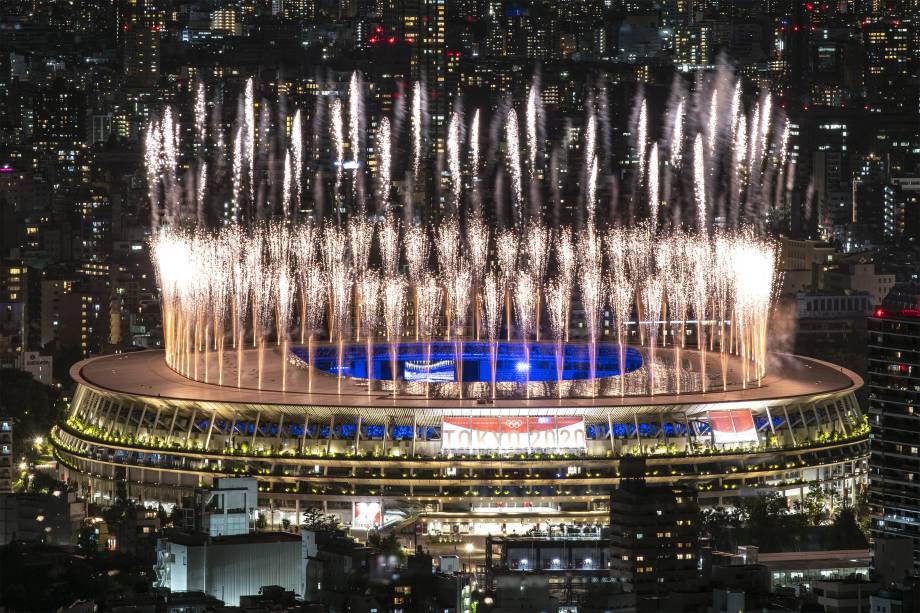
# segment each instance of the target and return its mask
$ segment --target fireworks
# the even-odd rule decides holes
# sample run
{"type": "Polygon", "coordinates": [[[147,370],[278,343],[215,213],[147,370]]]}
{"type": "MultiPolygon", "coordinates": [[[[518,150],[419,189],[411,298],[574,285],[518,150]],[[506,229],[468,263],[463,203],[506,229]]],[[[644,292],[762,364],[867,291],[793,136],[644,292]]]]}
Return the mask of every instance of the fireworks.
{"type": "Polygon", "coordinates": [[[391,276],[397,273],[399,266],[400,229],[398,220],[394,216],[390,216],[380,227],[380,240],[379,244],[384,274],[391,276]]]}
{"type": "Polygon", "coordinates": [[[458,113],[454,113],[452,116],[448,126],[447,147],[448,167],[451,184],[451,193],[454,200],[453,206],[455,209],[461,198],[462,186],[461,161],[461,147],[462,143],[461,128],[461,118],[458,113]]]}
{"type": "Polygon", "coordinates": [[[409,277],[414,283],[419,284],[428,269],[428,264],[430,249],[430,242],[427,234],[423,227],[413,226],[406,231],[405,238],[405,252],[408,265],[409,277]]]}
{"type": "Polygon", "coordinates": [[[420,171],[422,155],[423,119],[423,93],[421,83],[416,82],[413,90],[412,107],[412,132],[413,154],[413,166],[414,176],[418,177],[420,171]]]}
{"type": "Polygon", "coordinates": [[[389,120],[385,117],[382,117],[377,137],[379,154],[378,169],[378,199],[383,203],[382,210],[389,211],[389,204],[390,182],[392,162],[391,157],[391,132],[389,120]]]}
{"type": "Polygon", "coordinates": [[[522,175],[520,157],[520,140],[517,114],[512,108],[508,113],[505,125],[505,135],[507,146],[506,156],[507,160],[507,168],[511,181],[513,204],[513,218],[516,222],[521,219],[521,209],[523,201],[522,175]]]}
{"type": "MultiPolygon", "coordinates": [[[[179,124],[184,115],[167,107],[150,121],[143,139],[154,237],[151,243],[161,293],[166,360],[178,373],[207,381],[233,378],[243,387],[247,351],[257,355],[256,381],[262,386],[268,344],[282,347],[281,390],[292,390],[287,371],[287,345],[329,343],[339,348],[339,386],[350,366],[344,362],[344,345],[361,341],[371,356],[379,327],[385,328],[394,372],[407,317],[415,317],[414,335],[429,346],[440,332],[460,348],[469,337],[490,342],[494,376],[499,335],[540,342],[543,318],[556,343],[570,342],[570,331],[581,331],[589,344],[592,376],[597,343],[616,342],[623,370],[627,343],[638,346],[648,393],[698,391],[759,383],[766,370],[767,323],[774,295],[776,248],[757,234],[773,191],[786,180],[790,127],[767,92],[746,112],[739,81],[722,72],[713,80],[700,79],[694,97],[704,107],[701,120],[685,119],[686,91],[675,91],[666,135],[656,142],[650,106],[640,97],[632,117],[632,147],[638,170],[628,202],[647,200],[647,221],[615,225],[594,211],[610,179],[609,109],[605,103],[589,104],[582,126],[564,127],[549,167],[552,186],[541,185],[540,156],[556,127],[543,126],[538,78],[529,88],[525,105],[511,105],[491,126],[491,143],[483,143],[480,111],[456,105],[446,125],[444,213],[438,223],[418,223],[427,216],[410,209],[427,187],[414,187],[428,164],[439,166],[426,149],[426,98],[420,82],[412,87],[408,122],[398,107],[391,117],[366,118],[360,75],[353,75],[346,90],[314,110],[314,133],[306,136],[300,108],[276,123],[290,127],[290,134],[273,134],[274,116],[252,79],[247,80],[231,125],[208,124],[206,89],[197,83],[187,130],[179,124]],[[567,226],[556,210],[551,233],[539,201],[544,190],[558,194],[557,207],[570,207],[577,225],[567,226]],[[494,173],[511,188],[510,221],[500,191],[491,195],[478,173],[494,173]],[[390,201],[393,176],[415,179],[399,186],[408,207],[400,217],[390,201]],[[493,232],[481,203],[493,203],[506,230],[493,232]],[[570,156],[569,139],[581,131],[581,155],[570,156]],[[324,192],[331,187],[335,214],[322,211],[324,192]],[[529,179],[530,211],[524,211],[523,179],[529,179]],[[304,202],[302,187],[309,183],[317,202],[304,202]],[[368,196],[363,191],[364,177],[375,180],[368,196]],[[213,197],[225,182],[229,198],[213,197]],[[219,218],[227,221],[219,230],[206,227],[219,218]],[[402,143],[408,143],[405,160],[397,158],[402,143]],[[377,202],[370,216],[364,198],[377,202]],[[364,134],[367,125],[378,126],[370,138],[364,134]],[[659,207],[669,203],[668,223],[659,207]],[[579,194],[573,203],[562,194],[579,194]]],[[[591,378],[590,393],[605,393],[591,378]]],[[[613,392],[626,393],[625,376],[613,392]]],[[[464,356],[457,354],[458,382],[464,356]]]]}
{"type": "Polygon", "coordinates": [[[649,217],[652,233],[655,233],[658,221],[658,211],[660,203],[659,186],[660,173],[659,168],[658,143],[653,143],[649,156],[649,169],[648,188],[649,210],[649,217]]]}
{"type": "Polygon", "coordinates": [[[437,260],[442,275],[449,277],[455,272],[459,264],[460,234],[458,223],[454,220],[450,220],[441,224],[436,233],[437,260]]]}

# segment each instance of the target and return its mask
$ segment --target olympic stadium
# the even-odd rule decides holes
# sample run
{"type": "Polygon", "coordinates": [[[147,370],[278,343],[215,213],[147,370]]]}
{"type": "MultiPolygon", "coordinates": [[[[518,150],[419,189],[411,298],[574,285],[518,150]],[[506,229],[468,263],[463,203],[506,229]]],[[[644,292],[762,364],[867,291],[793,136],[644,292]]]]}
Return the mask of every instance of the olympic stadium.
{"type": "MultiPolygon", "coordinates": [[[[263,373],[253,366],[223,374],[233,385],[204,381],[205,355],[197,358],[198,381],[169,367],[161,350],[98,357],[76,364],[71,373],[78,385],[66,418],[54,429],[51,439],[65,479],[76,483],[93,499],[110,499],[121,482],[133,498],[170,505],[218,477],[255,476],[259,481],[260,507],[276,521],[296,518],[303,509],[320,508],[356,529],[419,519],[429,532],[495,533],[544,523],[605,522],[609,492],[619,484],[619,462],[623,457],[644,456],[650,483],[679,483],[697,489],[701,505],[730,504],[736,497],[776,491],[794,499],[812,487],[831,488],[851,497],[863,479],[868,427],[854,395],[863,382],[854,372],[823,362],[797,356],[779,356],[756,385],[729,375],[728,385],[719,385],[721,354],[684,350],[685,364],[711,362],[709,392],[689,372],[683,393],[648,393],[648,349],[629,345],[621,373],[616,345],[600,345],[594,367],[600,391],[606,383],[615,393],[594,395],[554,394],[553,342],[531,343],[528,363],[520,360],[524,349],[513,343],[499,343],[495,381],[526,376],[553,389],[530,398],[434,393],[422,387],[456,384],[458,370],[452,344],[436,345],[425,357],[409,342],[392,363],[388,354],[364,353],[364,345],[319,344],[313,350],[313,367],[306,363],[307,347],[266,346],[263,373]],[[403,385],[395,391],[372,384],[374,378],[390,380],[394,366],[403,385]],[[282,391],[282,363],[289,372],[282,391]]],[[[474,395],[478,379],[491,379],[480,343],[463,349],[463,378],[474,395]]],[[[579,343],[570,343],[563,377],[574,383],[587,378],[577,358],[579,343]]],[[[244,349],[241,364],[258,364],[257,349],[244,349]]],[[[729,356],[728,373],[741,371],[737,356],[729,356]]],[[[668,350],[659,348],[655,360],[667,360],[668,350]]],[[[210,355],[211,379],[217,359],[210,355]]]]}

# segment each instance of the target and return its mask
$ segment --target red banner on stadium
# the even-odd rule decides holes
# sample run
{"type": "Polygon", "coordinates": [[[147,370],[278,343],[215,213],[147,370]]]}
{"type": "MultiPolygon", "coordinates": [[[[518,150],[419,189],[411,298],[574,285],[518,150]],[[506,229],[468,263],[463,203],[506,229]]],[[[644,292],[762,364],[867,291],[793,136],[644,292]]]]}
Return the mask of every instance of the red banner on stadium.
{"type": "Polygon", "coordinates": [[[708,413],[713,435],[714,442],[718,444],[726,444],[742,442],[756,442],[758,439],[751,409],[735,409],[723,411],[712,411],[708,413]]]}

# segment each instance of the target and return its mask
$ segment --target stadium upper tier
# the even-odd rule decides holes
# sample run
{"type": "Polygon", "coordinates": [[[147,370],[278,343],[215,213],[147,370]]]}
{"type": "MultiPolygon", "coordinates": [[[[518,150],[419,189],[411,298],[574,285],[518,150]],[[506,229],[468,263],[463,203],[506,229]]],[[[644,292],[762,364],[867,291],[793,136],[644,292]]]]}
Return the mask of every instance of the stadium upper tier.
{"type": "MultiPolygon", "coordinates": [[[[343,523],[366,521],[371,507],[375,524],[415,515],[471,518],[526,513],[546,519],[580,513],[597,522],[611,490],[618,485],[620,458],[645,455],[649,481],[696,486],[704,504],[728,503],[727,498],[772,490],[797,497],[810,486],[831,487],[852,493],[864,477],[867,426],[854,395],[863,381],[850,371],[820,361],[794,356],[778,356],[759,386],[673,394],[487,400],[428,397],[368,390],[363,380],[316,373],[312,392],[280,390],[275,372],[267,371],[261,390],[245,386],[256,375],[247,369],[240,388],[191,380],[169,368],[158,350],[89,359],[71,369],[78,386],[67,415],[52,432],[51,439],[65,475],[94,497],[114,496],[121,483],[130,495],[147,500],[174,501],[221,476],[253,476],[258,479],[262,506],[294,514],[300,509],[319,506],[339,515],[343,523]]],[[[295,368],[294,387],[309,384],[307,371],[295,368]]],[[[641,368],[628,372],[626,377],[642,377],[641,368]]],[[[495,531],[497,526],[483,524],[477,530],[495,531]]]]}
{"type": "MultiPolygon", "coordinates": [[[[625,377],[640,380],[621,397],[617,393],[619,376],[604,377],[610,382],[610,395],[591,397],[500,398],[493,401],[475,395],[466,399],[425,397],[422,385],[415,394],[401,393],[395,397],[380,390],[367,390],[366,380],[323,373],[308,376],[307,368],[291,369],[289,391],[281,392],[278,360],[267,361],[261,389],[256,388],[254,367],[244,368],[241,386],[191,379],[167,367],[159,350],[91,358],[75,365],[70,374],[79,385],[109,398],[148,403],[152,406],[200,406],[230,419],[233,410],[260,405],[277,413],[300,414],[311,408],[355,408],[383,415],[390,409],[414,410],[424,413],[424,409],[447,410],[456,409],[467,415],[471,407],[479,411],[532,410],[575,413],[607,408],[630,409],[642,412],[668,412],[674,407],[682,407],[680,412],[739,406],[749,408],[795,404],[805,399],[813,401],[844,397],[862,386],[863,380],[851,371],[822,361],[790,355],[775,356],[774,363],[759,384],[734,382],[723,389],[717,363],[721,356],[712,354],[711,382],[706,392],[701,391],[698,381],[692,392],[648,395],[642,367],[630,370],[625,377]]],[[[255,361],[256,350],[248,350],[245,364],[250,365],[255,361]]],[[[640,349],[629,347],[630,354],[639,359],[640,349]]],[[[204,365],[199,365],[199,379],[204,377],[204,365]]],[[[685,354],[695,355],[696,351],[684,350],[685,354]]],[[[236,382],[235,374],[226,379],[236,382]]],[[[731,361],[741,361],[732,355],[731,361]]],[[[670,350],[658,349],[660,354],[670,350]]]]}

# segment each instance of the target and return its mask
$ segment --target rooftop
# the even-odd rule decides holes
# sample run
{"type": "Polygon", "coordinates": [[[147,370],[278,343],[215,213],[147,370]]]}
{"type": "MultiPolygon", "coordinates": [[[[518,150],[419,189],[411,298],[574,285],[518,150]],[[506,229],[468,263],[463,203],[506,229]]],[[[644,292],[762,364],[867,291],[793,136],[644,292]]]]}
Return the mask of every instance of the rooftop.
{"type": "MultiPolygon", "coordinates": [[[[343,378],[339,393],[339,381],[334,375],[314,374],[312,392],[240,387],[195,381],[179,374],[166,365],[162,351],[143,351],[98,357],[76,363],[71,370],[71,375],[78,383],[106,394],[135,398],[140,397],[174,403],[188,402],[224,405],[276,405],[278,409],[288,406],[296,413],[302,406],[387,408],[487,410],[501,408],[552,410],[556,406],[560,411],[606,407],[643,408],[653,412],[657,407],[679,405],[700,405],[700,411],[710,408],[754,407],[758,404],[776,404],[785,399],[791,403],[800,397],[843,394],[860,388],[864,383],[858,375],[846,369],[823,361],[787,354],[774,355],[760,386],[715,391],[619,397],[620,396],[523,399],[499,399],[484,405],[476,399],[447,399],[401,394],[394,397],[387,392],[375,391],[369,394],[360,381],[343,378]]],[[[267,359],[264,381],[268,387],[280,368],[276,359],[267,359]]],[[[299,370],[300,382],[290,373],[287,380],[306,390],[306,374],[299,370]]],[[[718,373],[718,354],[707,367],[718,373]]],[[[694,359],[695,352],[684,350],[684,359],[694,359]]],[[[251,355],[247,363],[254,364],[256,355],[251,355]]]]}

